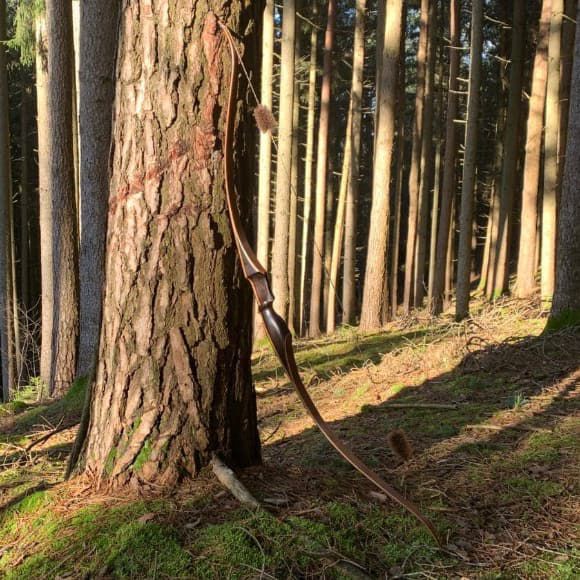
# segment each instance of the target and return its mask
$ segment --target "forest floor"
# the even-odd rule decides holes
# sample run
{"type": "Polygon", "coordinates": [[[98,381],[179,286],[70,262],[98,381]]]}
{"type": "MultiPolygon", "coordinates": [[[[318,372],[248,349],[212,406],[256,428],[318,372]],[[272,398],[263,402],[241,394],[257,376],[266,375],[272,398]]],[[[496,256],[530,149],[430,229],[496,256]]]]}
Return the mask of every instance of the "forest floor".
{"type": "Polygon", "coordinates": [[[23,391],[19,400],[0,409],[0,575],[9,578],[489,578],[543,578],[567,579],[580,578],[580,329],[561,329],[542,334],[546,321],[535,303],[505,300],[492,307],[480,305],[472,320],[458,325],[445,317],[435,320],[421,314],[393,324],[380,333],[365,336],[349,328],[323,340],[298,342],[296,356],[310,391],[324,416],[365,461],[421,506],[445,538],[445,548],[439,549],[415,520],[372,491],[372,486],[342,461],[314,427],[268,348],[255,352],[254,364],[264,464],[238,474],[266,509],[254,512],[243,508],[221,488],[209,470],[168,497],[139,498],[121,494],[94,494],[79,481],[61,482],[66,459],[72,445],[84,395],[79,384],[62,400],[46,404],[32,402],[33,389],[23,391]],[[406,430],[416,453],[404,464],[388,449],[387,435],[394,427],[406,430]]]}

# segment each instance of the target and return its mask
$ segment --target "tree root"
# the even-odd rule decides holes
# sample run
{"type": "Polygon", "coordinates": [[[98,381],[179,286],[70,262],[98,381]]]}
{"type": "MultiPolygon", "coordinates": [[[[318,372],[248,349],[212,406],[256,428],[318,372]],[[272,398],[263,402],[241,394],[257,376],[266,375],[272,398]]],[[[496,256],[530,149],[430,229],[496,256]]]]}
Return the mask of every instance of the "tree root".
{"type": "Polygon", "coordinates": [[[214,474],[218,480],[241,504],[255,509],[260,507],[260,503],[258,502],[230,468],[216,455],[214,453],[211,463],[214,474]]]}

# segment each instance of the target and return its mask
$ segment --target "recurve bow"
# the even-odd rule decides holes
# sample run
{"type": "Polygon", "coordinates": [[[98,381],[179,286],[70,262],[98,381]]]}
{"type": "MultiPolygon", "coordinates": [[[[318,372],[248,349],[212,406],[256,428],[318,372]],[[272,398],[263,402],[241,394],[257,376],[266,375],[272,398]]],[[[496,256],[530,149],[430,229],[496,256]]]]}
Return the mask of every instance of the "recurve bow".
{"type": "Polygon", "coordinates": [[[412,514],[427,528],[439,545],[440,539],[433,525],[421,512],[418,507],[389,485],[375,472],[371,469],[346,445],[338,438],[328,423],[324,420],[303,383],[295,360],[291,334],[285,321],[275,311],[273,307],[274,297],[270,288],[267,272],[258,259],[245,233],[236,201],[233,174],[233,158],[234,118],[239,62],[239,58],[233,37],[229,29],[222,21],[217,20],[229,45],[232,64],[225,125],[224,154],[225,187],[228,210],[234,239],[244,275],[251,285],[266,330],[272,345],[281,363],[306,409],[321,432],[340,455],[385,494],[412,514]]]}

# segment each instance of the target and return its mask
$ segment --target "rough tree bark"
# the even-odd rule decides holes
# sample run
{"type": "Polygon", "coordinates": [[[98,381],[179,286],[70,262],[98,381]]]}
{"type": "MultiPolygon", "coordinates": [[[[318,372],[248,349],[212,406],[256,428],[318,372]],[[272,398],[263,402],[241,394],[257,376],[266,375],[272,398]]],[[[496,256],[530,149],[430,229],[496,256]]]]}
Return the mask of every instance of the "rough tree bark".
{"type": "Polygon", "coordinates": [[[399,61],[401,48],[403,4],[402,0],[392,0],[387,3],[382,54],[382,67],[377,105],[379,111],[373,173],[371,217],[367,250],[367,259],[363,292],[360,327],[363,332],[379,328],[382,323],[381,316],[383,309],[383,302],[389,298],[385,295],[387,246],[388,242],[390,198],[389,194],[394,140],[396,126],[395,117],[395,106],[398,94],[399,61]]]}
{"type": "Polygon", "coordinates": [[[432,299],[430,306],[431,312],[436,315],[443,311],[445,286],[445,276],[446,268],[442,266],[447,263],[448,245],[450,235],[452,202],[455,194],[456,180],[455,168],[457,132],[455,121],[457,115],[458,99],[457,93],[460,58],[459,0],[450,0],[449,15],[450,21],[449,87],[447,99],[446,127],[445,136],[445,150],[443,166],[443,174],[441,190],[441,204],[437,240],[436,261],[438,266],[435,270],[435,275],[433,280],[432,299]]]}
{"type": "Polygon", "coordinates": [[[521,219],[516,289],[516,295],[520,298],[525,298],[531,295],[536,287],[536,250],[538,243],[537,233],[538,199],[539,192],[544,113],[546,94],[547,66],[547,56],[551,9],[551,0],[543,0],[538,33],[538,41],[534,60],[527,126],[523,175],[521,219]]]}
{"type": "Polygon", "coordinates": [[[7,39],[6,19],[7,15],[5,0],[0,0],[0,361],[2,373],[2,400],[6,402],[10,399],[11,391],[16,381],[16,340],[14,332],[14,295],[12,255],[12,193],[10,157],[9,103],[7,65],[7,49],[4,43],[7,39]]]}
{"type": "Polygon", "coordinates": [[[557,228],[558,157],[558,138],[560,122],[560,59],[562,24],[562,16],[564,5],[564,0],[552,0],[549,38],[548,45],[548,65],[545,130],[544,181],[542,215],[541,268],[541,296],[543,303],[547,306],[551,305],[554,290],[557,228]]]}
{"type": "Polygon", "coordinates": [[[101,320],[102,294],[104,281],[104,258],[109,185],[109,158],[111,143],[111,128],[114,93],[114,67],[117,42],[119,4],[117,0],[84,0],[81,5],[80,65],[79,70],[80,118],[80,132],[82,136],[80,155],[81,204],[80,273],[80,330],[77,375],[81,377],[92,374],[97,357],[101,320]]]}
{"type": "Polygon", "coordinates": [[[413,298],[413,288],[415,255],[416,249],[421,173],[425,96],[425,86],[428,39],[429,0],[421,0],[420,19],[420,28],[417,61],[415,111],[412,139],[412,154],[409,178],[409,197],[408,220],[405,266],[403,309],[405,313],[409,312],[413,298]]]}
{"type": "Polygon", "coordinates": [[[478,125],[480,83],[481,75],[481,56],[483,40],[482,28],[483,20],[483,0],[473,0],[472,7],[469,90],[466,130],[460,217],[460,234],[458,250],[458,257],[456,303],[456,320],[462,320],[469,315],[470,282],[472,252],[473,210],[476,172],[478,125]]]}
{"type": "Polygon", "coordinates": [[[315,219],[313,253],[312,277],[310,307],[309,335],[315,337],[320,335],[321,315],[321,300],[325,237],[325,219],[328,177],[329,137],[332,79],[334,38],[336,15],[336,0],[328,0],[328,15],[324,46],[323,69],[323,76],[320,101],[320,111],[316,175],[315,206],[315,219]]]}
{"type": "Polygon", "coordinates": [[[295,0],[285,0],[283,8],[280,71],[280,95],[275,206],[274,239],[272,253],[272,279],[276,310],[283,318],[287,318],[289,297],[288,272],[288,257],[291,195],[291,165],[293,134],[293,121],[295,78],[295,49],[296,27],[296,11],[295,0]]]}
{"type": "MultiPolygon", "coordinates": [[[[580,163],[580,34],[576,34],[571,88],[565,165],[564,169],[559,220],[556,286],[552,310],[552,315],[559,323],[580,324],[580,174],[578,170],[580,163]]],[[[576,22],[580,17],[580,2],[576,14],[576,22]]]]}
{"type": "Polygon", "coordinates": [[[365,42],[365,22],[366,0],[357,0],[356,5],[355,26],[353,52],[353,67],[351,91],[352,123],[351,138],[352,140],[349,171],[350,177],[348,184],[345,215],[345,230],[343,276],[343,323],[350,324],[354,322],[356,307],[356,281],[355,277],[356,263],[356,237],[357,211],[359,192],[360,162],[362,118],[362,107],[364,72],[365,42]]]}
{"type": "MultiPolygon", "coordinates": [[[[192,4],[165,4],[158,10],[147,0],[123,2],[116,88],[113,156],[106,257],[106,279],[101,340],[87,437],[79,465],[96,481],[113,487],[127,485],[158,490],[197,474],[216,452],[240,467],[258,462],[260,457],[255,402],[250,373],[251,329],[251,305],[249,287],[242,279],[227,215],[223,171],[223,143],[230,63],[215,15],[223,19],[238,34],[255,34],[260,13],[256,4],[246,0],[206,0],[192,4]]],[[[252,138],[252,122],[248,90],[237,100],[236,183],[242,205],[249,208],[255,168],[252,138]]],[[[245,37],[245,62],[250,71],[256,70],[257,37],[245,37]]]]}
{"type": "Polygon", "coordinates": [[[48,103],[49,187],[52,199],[53,299],[52,355],[49,385],[51,394],[60,395],[69,388],[75,377],[79,318],[78,313],[79,285],[78,274],[78,239],[73,154],[72,125],[73,121],[71,100],[73,68],[72,31],[72,5],[66,0],[46,0],[46,7],[48,67],[48,103]]]}

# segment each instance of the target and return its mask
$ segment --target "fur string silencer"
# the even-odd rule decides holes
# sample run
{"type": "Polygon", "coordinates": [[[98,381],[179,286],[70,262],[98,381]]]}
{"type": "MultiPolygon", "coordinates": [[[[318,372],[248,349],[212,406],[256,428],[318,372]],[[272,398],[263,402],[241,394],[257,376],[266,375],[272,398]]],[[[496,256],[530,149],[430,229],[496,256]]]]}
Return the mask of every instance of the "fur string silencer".
{"type": "Polygon", "coordinates": [[[267,272],[258,259],[250,243],[244,230],[236,201],[233,174],[234,113],[236,109],[237,82],[240,63],[234,39],[229,29],[222,21],[218,20],[229,47],[231,62],[231,75],[225,125],[224,148],[224,165],[226,198],[233,235],[244,275],[251,286],[270,341],[281,363],[304,406],[318,428],[338,453],[382,492],[409,512],[426,527],[437,543],[441,546],[441,541],[435,528],[428,518],[424,516],[417,506],[388,484],[374,471],[365,464],[353,451],[338,438],[328,423],[324,420],[301,379],[294,355],[291,334],[286,323],[273,309],[274,298],[269,284],[267,272]]]}

